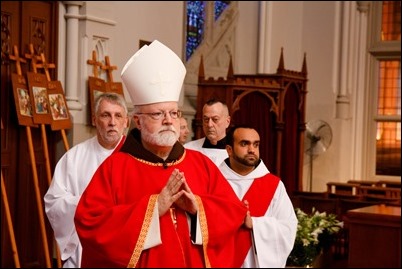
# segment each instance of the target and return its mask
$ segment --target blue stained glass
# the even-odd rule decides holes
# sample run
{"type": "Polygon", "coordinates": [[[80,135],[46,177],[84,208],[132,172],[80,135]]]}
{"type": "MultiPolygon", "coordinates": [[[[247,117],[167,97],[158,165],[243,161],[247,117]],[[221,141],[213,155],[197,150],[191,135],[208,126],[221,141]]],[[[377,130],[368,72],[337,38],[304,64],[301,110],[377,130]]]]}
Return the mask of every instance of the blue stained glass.
{"type": "Polygon", "coordinates": [[[230,3],[232,1],[215,1],[214,8],[215,21],[217,20],[222,13],[230,3]]]}
{"type": "Polygon", "coordinates": [[[187,15],[187,25],[186,48],[186,61],[190,58],[194,51],[199,45],[203,39],[205,19],[205,1],[186,1],[187,15]]]}

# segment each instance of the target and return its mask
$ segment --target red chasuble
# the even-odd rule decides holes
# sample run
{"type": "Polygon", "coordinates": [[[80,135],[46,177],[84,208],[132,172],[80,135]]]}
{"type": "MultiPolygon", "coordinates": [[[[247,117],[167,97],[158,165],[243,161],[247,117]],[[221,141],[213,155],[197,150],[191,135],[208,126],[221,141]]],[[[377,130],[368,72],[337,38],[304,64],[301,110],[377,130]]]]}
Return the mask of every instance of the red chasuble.
{"type": "Polygon", "coordinates": [[[229,184],[214,164],[207,157],[196,151],[186,150],[183,156],[175,162],[164,167],[159,163],[153,163],[138,159],[127,153],[118,152],[107,158],[97,171],[82,196],[76,210],[75,221],[77,231],[83,248],[82,267],[219,267],[234,267],[235,235],[243,223],[247,208],[239,200],[229,184]],[[165,185],[174,168],[183,171],[188,184],[199,203],[199,215],[203,240],[203,245],[196,245],[191,242],[190,231],[185,211],[175,208],[176,226],[169,211],[159,219],[162,244],[148,249],[143,248],[149,229],[152,213],[157,196],[165,185]]]}

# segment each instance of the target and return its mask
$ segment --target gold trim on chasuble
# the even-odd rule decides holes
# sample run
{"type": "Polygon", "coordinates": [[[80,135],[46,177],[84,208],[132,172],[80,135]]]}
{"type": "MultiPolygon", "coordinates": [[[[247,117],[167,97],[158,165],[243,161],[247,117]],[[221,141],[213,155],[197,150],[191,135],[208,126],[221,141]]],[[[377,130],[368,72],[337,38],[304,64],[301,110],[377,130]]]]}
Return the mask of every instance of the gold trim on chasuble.
{"type": "Polygon", "coordinates": [[[169,163],[155,163],[148,161],[132,156],[133,158],[142,163],[153,166],[172,166],[177,164],[183,161],[185,157],[186,153],[186,151],[185,150],[183,154],[180,158],[180,159],[173,161],[169,163]]]}
{"type": "MultiPolygon", "coordinates": [[[[146,235],[148,234],[149,228],[151,221],[153,212],[158,195],[151,195],[145,215],[140,234],[134,250],[129,262],[127,268],[135,268],[137,264],[144,246],[146,235]]],[[[200,222],[202,238],[205,266],[207,268],[212,268],[208,257],[207,248],[209,238],[207,221],[202,201],[199,196],[195,195],[199,210],[198,210],[200,222]]],[[[163,163],[154,163],[150,162],[134,157],[138,161],[149,165],[156,166],[163,166],[163,163]]],[[[185,151],[183,155],[179,160],[167,164],[167,166],[171,166],[179,163],[184,160],[185,155],[185,151]]]]}
{"type": "Polygon", "coordinates": [[[207,268],[211,268],[211,265],[208,256],[207,249],[209,238],[208,227],[205,212],[201,198],[199,196],[195,195],[196,201],[197,201],[199,210],[198,210],[200,222],[202,237],[203,250],[204,254],[205,266],[207,268]]]}
{"type": "Polygon", "coordinates": [[[131,257],[128,265],[127,268],[135,268],[137,263],[139,259],[144,246],[145,240],[148,233],[153,213],[154,208],[157,200],[158,195],[151,195],[146,211],[140,234],[137,241],[135,248],[131,257]]]}

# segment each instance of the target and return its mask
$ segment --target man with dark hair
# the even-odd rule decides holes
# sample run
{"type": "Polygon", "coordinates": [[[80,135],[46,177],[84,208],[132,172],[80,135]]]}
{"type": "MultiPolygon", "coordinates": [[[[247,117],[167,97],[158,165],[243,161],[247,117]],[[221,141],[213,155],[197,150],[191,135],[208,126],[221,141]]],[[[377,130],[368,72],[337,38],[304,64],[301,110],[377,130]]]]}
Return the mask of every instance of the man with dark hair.
{"type": "Polygon", "coordinates": [[[229,127],[231,119],[229,115],[229,111],[227,105],[222,101],[215,99],[209,99],[203,107],[202,124],[205,137],[192,141],[188,142],[184,145],[186,149],[191,149],[199,151],[210,158],[218,167],[224,159],[228,157],[227,153],[225,148],[226,144],[225,138],[226,134],[226,129],[229,127]]]}
{"type": "Polygon", "coordinates": [[[287,259],[293,247],[297,229],[297,220],[293,206],[282,181],[277,177],[269,172],[259,155],[260,137],[257,131],[252,127],[245,125],[240,125],[232,128],[228,131],[226,138],[227,143],[226,147],[229,157],[220,166],[220,170],[226,178],[230,184],[240,200],[248,206],[248,211],[245,223],[245,227],[241,229],[237,241],[238,248],[237,248],[235,264],[240,264],[242,268],[274,268],[285,267],[287,259]]]}

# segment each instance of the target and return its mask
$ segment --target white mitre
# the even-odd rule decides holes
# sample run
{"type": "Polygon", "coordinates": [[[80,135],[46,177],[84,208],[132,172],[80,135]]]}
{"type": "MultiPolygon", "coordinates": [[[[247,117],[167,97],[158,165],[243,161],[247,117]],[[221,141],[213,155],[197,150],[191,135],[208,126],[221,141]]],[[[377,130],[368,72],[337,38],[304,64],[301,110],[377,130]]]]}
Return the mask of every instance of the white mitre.
{"type": "Polygon", "coordinates": [[[186,73],[186,69],[180,58],[169,48],[160,42],[156,40],[149,45],[145,45],[141,48],[128,60],[123,69],[121,75],[122,80],[126,87],[130,95],[133,105],[141,105],[148,104],[171,101],[179,101],[180,94],[186,73]]]}

